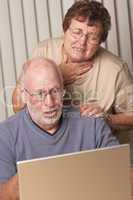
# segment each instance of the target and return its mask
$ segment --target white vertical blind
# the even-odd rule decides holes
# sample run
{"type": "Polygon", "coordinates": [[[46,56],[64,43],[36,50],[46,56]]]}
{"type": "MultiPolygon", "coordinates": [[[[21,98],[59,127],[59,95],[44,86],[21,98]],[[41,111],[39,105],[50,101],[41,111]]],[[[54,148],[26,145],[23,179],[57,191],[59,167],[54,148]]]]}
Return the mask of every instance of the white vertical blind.
{"type": "Polygon", "coordinates": [[[5,119],[7,116],[7,112],[5,104],[5,96],[3,88],[4,88],[5,82],[4,84],[5,79],[4,81],[3,66],[3,64],[1,52],[1,45],[0,47],[0,112],[1,110],[0,115],[0,119],[5,119]]]}
{"type": "Polygon", "coordinates": [[[10,17],[11,26],[12,36],[12,45],[14,56],[14,61],[16,72],[17,77],[19,76],[22,66],[21,66],[24,61],[25,59],[26,61],[27,55],[25,43],[25,37],[23,20],[23,16],[21,6],[21,2],[17,0],[12,0],[14,1],[9,1],[10,17]]]}
{"type": "Polygon", "coordinates": [[[133,45],[131,41],[131,31],[129,15],[128,4],[128,0],[126,1],[127,0],[122,1],[118,0],[116,2],[116,10],[117,20],[119,37],[120,49],[120,55],[124,60],[128,61],[128,63],[131,70],[132,60],[132,53],[131,45],[133,45]],[[122,20],[119,20],[120,19],[122,20]]]}
{"type": "MultiPolygon", "coordinates": [[[[24,22],[26,38],[28,54],[28,56],[30,55],[36,43],[39,42],[38,29],[36,19],[36,12],[35,1],[33,0],[17,0],[22,2],[22,7],[24,18],[24,22]]],[[[8,0],[12,2],[14,1],[10,0],[8,0]]],[[[15,4],[14,5],[15,7],[15,4]]]]}
{"type": "Polygon", "coordinates": [[[62,22],[62,8],[61,4],[62,5],[60,0],[50,0],[48,1],[49,15],[49,21],[50,19],[49,23],[50,21],[49,25],[51,26],[51,36],[54,37],[58,37],[62,32],[62,26],[61,28],[62,22]]]}
{"type": "Polygon", "coordinates": [[[116,20],[116,16],[114,0],[104,0],[104,4],[108,9],[109,13],[111,13],[111,24],[112,24],[110,33],[109,34],[107,44],[107,48],[111,50],[114,53],[118,55],[119,54],[118,45],[119,47],[118,42],[117,27],[116,20]]]}
{"type": "MultiPolygon", "coordinates": [[[[11,16],[10,18],[11,13],[10,12],[9,1],[3,0],[2,0],[0,4],[0,25],[1,23],[0,30],[1,49],[2,64],[1,69],[2,73],[3,71],[3,77],[2,75],[3,81],[3,87],[2,92],[5,91],[6,91],[5,95],[6,105],[7,103],[6,116],[7,116],[13,113],[12,112],[10,105],[11,103],[11,97],[9,93],[10,93],[11,89],[15,84],[16,78],[16,72],[14,51],[13,38],[12,31],[11,16]]],[[[4,114],[0,117],[4,118],[4,114]]],[[[1,101],[0,104],[3,104],[3,101],[1,101]]],[[[2,87],[1,85],[0,87],[2,87]]]]}
{"type": "Polygon", "coordinates": [[[38,25],[39,41],[41,41],[45,39],[50,37],[51,33],[50,29],[51,29],[49,25],[49,18],[48,9],[48,5],[46,0],[45,1],[43,0],[39,0],[39,4],[38,1],[38,0],[35,1],[36,9],[37,25],[38,25]]]}
{"type": "MultiPolygon", "coordinates": [[[[10,115],[13,114],[11,106],[11,99],[12,87],[14,87],[17,78],[21,70],[23,62],[27,59],[38,42],[50,37],[59,37],[62,33],[62,21],[65,14],[67,10],[76,0],[0,0],[0,40],[1,44],[0,55],[0,114],[0,120],[6,119],[5,118],[10,115]],[[4,106],[4,100],[8,106],[4,106]],[[6,91],[5,93],[2,91],[6,91]]],[[[128,64],[132,73],[133,71],[133,8],[133,0],[97,0],[103,3],[108,9],[111,15],[112,21],[112,28],[109,35],[108,41],[103,45],[114,53],[121,56],[128,64]]]]}

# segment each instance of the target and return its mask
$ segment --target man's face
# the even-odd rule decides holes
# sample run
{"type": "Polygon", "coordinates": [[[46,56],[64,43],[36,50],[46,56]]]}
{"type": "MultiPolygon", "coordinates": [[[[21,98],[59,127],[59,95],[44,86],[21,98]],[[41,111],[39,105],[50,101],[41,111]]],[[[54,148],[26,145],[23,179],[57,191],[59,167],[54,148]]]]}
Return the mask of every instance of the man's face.
{"type": "Polygon", "coordinates": [[[57,124],[61,116],[62,110],[62,94],[63,90],[59,80],[59,78],[55,71],[51,70],[53,69],[48,69],[37,70],[33,72],[31,72],[25,85],[25,91],[26,103],[32,120],[45,129],[45,127],[51,127],[57,124]]]}
{"type": "Polygon", "coordinates": [[[87,60],[92,58],[96,52],[98,48],[99,48],[101,35],[102,31],[102,27],[100,23],[97,23],[97,24],[93,26],[89,26],[87,25],[88,21],[81,22],[77,20],[73,19],[72,19],[71,23],[64,35],[64,49],[70,60],[74,62],[82,62],[87,61],[87,60]]]}

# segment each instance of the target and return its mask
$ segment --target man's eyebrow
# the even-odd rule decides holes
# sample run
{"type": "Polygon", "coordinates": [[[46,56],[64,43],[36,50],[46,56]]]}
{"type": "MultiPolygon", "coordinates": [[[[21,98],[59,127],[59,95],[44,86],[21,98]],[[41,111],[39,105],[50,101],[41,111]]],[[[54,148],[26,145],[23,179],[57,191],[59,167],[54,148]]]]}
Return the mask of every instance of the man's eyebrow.
{"type": "MultiPolygon", "coordinates": [[[[44,91],[45,92],[46,91],[47,93],[47,88],[43,88],[41,89],[37,89],[33,91],[36,92],[40,92],[44,91]]],[[[59,89],[61,87],[58,86],[54,86],[56,87],[53,87],[50,89],[49,90],[55,89],[59,89]]]]}
{"type": "Polygon", "coordinates": [[[32,92],[32,93],[36,94],[42,92],[46,91],[44,90],[46,89],[37,89],[32,92]]]}

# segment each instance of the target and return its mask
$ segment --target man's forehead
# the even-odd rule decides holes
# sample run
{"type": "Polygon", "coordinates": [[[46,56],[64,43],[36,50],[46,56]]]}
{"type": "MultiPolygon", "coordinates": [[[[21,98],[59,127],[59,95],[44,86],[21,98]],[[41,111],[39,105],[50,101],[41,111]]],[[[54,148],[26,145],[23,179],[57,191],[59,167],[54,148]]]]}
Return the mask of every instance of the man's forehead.
{"type": "Polygon", "coordinates": [[[59,80],[58,82],[56,79],[52,81],[48,79],[46,80],[47,79],[43,80],[40,80],[36,81],[38,80],[32,81],[30,81],[30,82],[26,84],[26,88],[32,91],[37,91],[46,90],[50,90],[52,88],[60,88],[59,80]]]}
{"type": "Polygon", "coordinates": [[[39,72],[37,73],[44,71],[45,73],[50,70],[53,70],[54,72],[54,66],[50,65],[52,64],[46,63],[33,63],[30,65],[29,66],[27,69],[27,73],[29,70],[31,74],[31,72],[37,72],[35,73],[39,72]]]}
{"type": "Polygon", "coordinates": [[[57,77],[57,73],[55,69],[49,65],[50,66],[46,65],[48,66],[41,64],[39,65],[35,66],[37,65],[32,66],[34,65],[29,66],[29,69],[28,67],[24,75],[24,77],[25,81],[29,81],[28,82],[33,80],[34,81],[43,81],[45,79],[48,81],[49,80],[53,77],[57,77]]]}
{"type": "Polygon", "coordinates": [[[27,78],[25,79],[25,83],[26,87],[30,88],[31,89],[35,89],[35,90],[47,88],[52,87],[56,87],[54,86],[60,85],[59,77],[58,77],[57,73],[53,71],[53,72],[48,70],[44,71],[46,70],[41,71],[41,72],[37,70],[38,71],[35,71],[28,75],[27,73],[27,78]]]}

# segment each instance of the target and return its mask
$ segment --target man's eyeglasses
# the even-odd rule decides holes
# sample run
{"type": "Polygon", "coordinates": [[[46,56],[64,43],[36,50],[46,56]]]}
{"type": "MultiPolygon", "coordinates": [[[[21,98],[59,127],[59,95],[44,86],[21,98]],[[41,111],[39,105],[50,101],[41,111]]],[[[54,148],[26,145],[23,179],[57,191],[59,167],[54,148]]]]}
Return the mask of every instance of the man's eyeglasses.
{"type": "Polygon", "coordinates": [[[56,99],[60,99],[64,96],[65,92],[66,91],[59,88],[53,88],[47,92],[48,91],[41,90],[37,92],[31,93],[25,88],[24,87],[24,91],[32,97],[36,99],[34,100],[41,101],[45,101],[46,98],[48,94],[53,98],[56,99]]]}
{"type": "Polygon", "coordinates": [[[100,33],[99,35],[94,33],[88,33],[87,35],[83,33],[83,31],[82,30],[77,28],[73,28],[69,27],[69,30],[72,37],[78,41],[79,40],[84,36],[86,36],[87,40],[88,45],[89,44],[94,44],[95,45],[99,44],[100,40],[100,33]]]}

